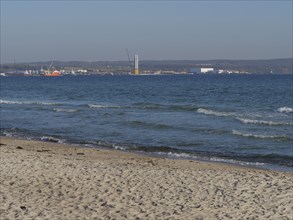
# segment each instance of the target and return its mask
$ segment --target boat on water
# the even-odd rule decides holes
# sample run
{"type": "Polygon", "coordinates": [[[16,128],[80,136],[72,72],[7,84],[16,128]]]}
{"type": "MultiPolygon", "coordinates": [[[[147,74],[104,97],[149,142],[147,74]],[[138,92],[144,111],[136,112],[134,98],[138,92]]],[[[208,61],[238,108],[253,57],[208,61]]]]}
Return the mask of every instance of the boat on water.
{"type": "Polygon", "coordinates": [[[52,73],[51,70],[51,68],[53,64],[53,61],[52,61],[47,71],[46,70],[44,76],[60,76],[60,72],[56,70],[55,69],[52,73]]]}
{"type": "Polygon", "coordinates": [[[45,76],[60,76],[60,72],[56,70],[51,73],[50,71],[46,71],[44,75],[45,76]]]}
{"type": "Polygon", "coordinates": [[[27,69],[24,73],[24,76],[31,76],[32,75],[27,69]]]}

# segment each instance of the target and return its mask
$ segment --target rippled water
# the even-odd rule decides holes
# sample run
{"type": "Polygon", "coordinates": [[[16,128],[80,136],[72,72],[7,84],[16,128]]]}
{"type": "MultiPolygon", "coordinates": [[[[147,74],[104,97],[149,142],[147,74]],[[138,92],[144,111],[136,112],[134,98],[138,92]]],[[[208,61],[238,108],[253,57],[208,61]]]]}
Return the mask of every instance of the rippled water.
{"type": "Polygon", "coordinates": [[[292,75],[196,75],[180,76],[100,76],[60,77],[1,77],[1,133],[4,135],[73,143],[94,147],[99,146],[118,149],[148,152],[164,156],[203,159],[261,166],[276,167],[283,169],[293,167],[293,128],[292,75]]]}

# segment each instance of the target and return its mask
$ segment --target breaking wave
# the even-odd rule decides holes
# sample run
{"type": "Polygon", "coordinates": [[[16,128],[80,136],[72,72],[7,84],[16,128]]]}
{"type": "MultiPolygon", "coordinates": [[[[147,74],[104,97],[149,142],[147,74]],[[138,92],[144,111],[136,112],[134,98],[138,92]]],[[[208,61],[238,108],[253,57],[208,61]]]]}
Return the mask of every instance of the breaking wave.
{"type": "Polygon", "coordinates": [[[199,159],[196,155],[192,155],[187,153],[181,153],[169,152],[165,152],[159,151],[161,152],[154,152],[153,154],[161,156],[165,156],[173,158],[177,158],[192,159],[199,159]]]}
{"type": "Polygon", "coordinates": [[[276,135],[266,135],[256,134],[244,133],[234,130],[233,129],[232,134],[235,135],[246,137],[253,138],[268,139],[286,139],[290,138],[288,136],[276,135]]]}
{"type": "Polygon", "coordinates": [[[135,104],[121,106],[121,105],[111,105],[93,104],[88,104],[87,106],[91,108],[113,108],[134,109],[138,109],[157,110],[161,110],[180,111],[194,111],[198,109],[198,108],[192,105],[169,105],[150,103],[133,103],[135,104]]]}
{"type": "Polygon", "coordinates": [[[194,111],[198,109],[196,106],[192,105],[182,105],[166,104],[148,103],[136,103],[131,106],[133,108],[143,109],[158,110],[162,110],[179,111],[194,111]]]}
{"type": "Polygon", "coordinates": [[[211,115],[223,117],[234,116],[236,116],[236,114],[231,112],[222,112],[210,110],[208,109],[200,108],[196,111],[199,113],[205,114],[207,115],[211,115]]]}
{"type": "Polygon", "coordinates": [[[245,124],[254,124],[267,125],[274,126],[283,125],[287,125],[292,126],[293,124],[293,123],[285,122],[275,122],[271,121],[259,120],[249,119],[239,118],[235,118],[245,124]]]}
{"type": "Polygon", "coordinates": [[[53,110],[56,112],[65,112],[72,113],[80,111],[77,109],[66,109],[54,108],[53,110]]]}
{"type": "Polygon", "coordinates": [[[91,108],[124,108],[122,106],[118,106],[104,105],[92,104],[88,104],[88,107],[91,108]]]}
{"type": "Polygon", "coordinates": [[[251,165],[256,166],[261,166],[265,165],[265,163],[259,162],[253,162],[243,161],[231,159],[226,159],[214,157],[211,157],[210,160],[214,162],[218,162],[227,163],[237,164],[245,166],[251,165]]]}
{"type": "Polygon", "coordinates": [[[277,111],[283,113],[292,113],[293,112],[293,108],[287,107],[281,107],[280,109],[279,107],[277,111]]]}
{"type": "Polygon", "coordinates": [[[63,141],[59,139],[52,137],[48,136],[45,136],[41,137],[42,142],[43,141],[50,142],[59,143],[63,143],[63,141]]]}
{"type": "Polygon", "coordinates": [[[103,141],[99,140],[101,141],[92,142],[87,144],[87,145],[89,144],[92,146],[90,147],[95,147],[108,148],[113,149],[120,150],[124,151],[129,149],[130,148],[126,145],[115,143],[114,143],[103,141]]]}
{"type": "Polygon", "coordinates": [[[3,132],[3,135],[7,137],[13,137],[13,134],[8,132],[3,132]]]}
{"type": "Polygon", "coordinates": [[[28,105],[61,105],[61,103],[50,103],[46,102],[32,101],[14,101],[4,100],[0,100],[0,104],[10,104],[23,105],[21,104],[28,105]]]}
{"type": "Polygon", "coordinates": [[[233,164],[237,164],[245,166],[262,166],[266,164],[262,162],[251,162],[239,160],[236,160],[227,158],[223,158],[211,156],[212,157],[206,156],[199,156],[186,153],[182,153],[166,152],[155,152],[154,154],[156,155],[163,156],[171,158],[186,159],[196,160],[200,160],[216,162],[233,164]]]}

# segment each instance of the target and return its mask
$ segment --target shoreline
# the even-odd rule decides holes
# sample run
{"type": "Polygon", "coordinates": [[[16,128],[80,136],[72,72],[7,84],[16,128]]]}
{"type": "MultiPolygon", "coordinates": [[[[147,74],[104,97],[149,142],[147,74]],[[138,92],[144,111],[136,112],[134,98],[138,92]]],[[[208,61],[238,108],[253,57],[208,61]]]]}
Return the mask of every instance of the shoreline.
{"type": "Polygon", "coordinates": [[[19,136],[10,136],[0,135],[0,139],[2,138],[15,139],[17,140],[32,141],[58,144],[71,147],[86,148],[101,150],[127,153],[140,155],[153,158],[171,159],[176,160],[196,161],[206,163],[219,164],[228,165],[226,166],[246,167],[250,169],[269,170],[279,172],[284,172],[293,173],[293,168],[291,167],[283,166],[275,164],[275,165],[271,164],[267,164],[263,162],[245,161],[240,160],[236,160],[232,158],[228,158],[224,159],[220,157],[213,156],[209,158],[210,157],[204,157],[193,155],[180,156],[181,153],[165,152],[159,152],[137,151],[124,149],[119,147],[117,148],[110,148],[102,146],[89,144],[85,144],[70,142],[65,142],[62,140],[53,137],[47,136],[43,136],[43,138],[27,138],[19,136]],[[179,156],[176,155],[179,154],[179,156]]]}
{"type": "Polygon", "coordinates": [[[108,150],[47,142],[18,139],[1,136],[0,155],[1,170],[0,175],[0,200],[1,208],[0,219],[21,219],[25,218],[48,219],[191,219],[242,219],[247,218],[292,219],[293,209],[293,198],[292,173],[279,171],[275,171],[218,162],[152,157],[148,155],[115,150],[108,150]]]}

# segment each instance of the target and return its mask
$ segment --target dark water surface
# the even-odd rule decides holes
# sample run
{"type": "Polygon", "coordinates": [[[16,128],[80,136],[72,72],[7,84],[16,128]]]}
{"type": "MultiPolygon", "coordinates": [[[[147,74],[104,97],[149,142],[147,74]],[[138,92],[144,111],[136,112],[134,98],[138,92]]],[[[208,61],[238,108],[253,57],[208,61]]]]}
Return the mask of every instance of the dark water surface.
{"type": "Polygon", "coordinates": [[[181,76],[174,75],[170,76],[108,76],[44,77],[1,77],[1,135],[47,140],[54,138],[60,142],[75,143],[94,147],[99,146],[118,149],[148,152],[158,155],[172,157],[201,159],[251,165],[286,170],[292,170],[293,164],[293,130],[292,75],[193,75],[181,76]]]}

